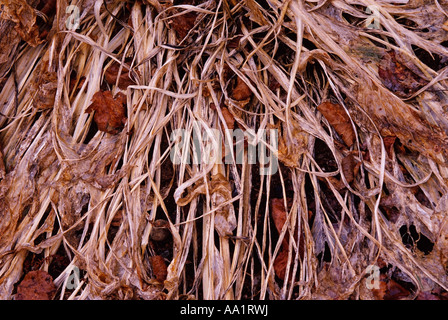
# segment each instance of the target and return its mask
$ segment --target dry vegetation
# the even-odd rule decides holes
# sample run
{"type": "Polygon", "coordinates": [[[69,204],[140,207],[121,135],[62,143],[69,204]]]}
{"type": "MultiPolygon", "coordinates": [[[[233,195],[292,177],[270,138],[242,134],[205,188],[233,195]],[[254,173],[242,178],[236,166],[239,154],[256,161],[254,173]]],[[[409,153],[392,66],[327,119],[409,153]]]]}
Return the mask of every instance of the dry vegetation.
{"type": "Polygon", "coordinates": [[[448,283],[448,120],[447,113],[448,3],[444,0],[323,1],[311,0],[194,0],[78,1],[0,0],[0,299],[23,298],[37,276],[49,283],[48,273],[54,281],[45,297],[64,299],[439,299],[447,297],[448,283]],[[224,164],[172,164],[170,134],[177,129],[205,131],[211,128],[223,131],[227,128],[279,130],[279,171],[273,175],[259,175],[259,166],[248,162],[224,164]],[[370,264],[380,267],[381,288],[369,290],[365,272],[370,264]],[[67,29],[68,5],[79,7],[80,25],[76,31],[67,29]],[[73,267],[80,268],[80,282],[75,288],[67,287],[73,267]],[[377,28],[366,28],[375,21],[377,28]]]}

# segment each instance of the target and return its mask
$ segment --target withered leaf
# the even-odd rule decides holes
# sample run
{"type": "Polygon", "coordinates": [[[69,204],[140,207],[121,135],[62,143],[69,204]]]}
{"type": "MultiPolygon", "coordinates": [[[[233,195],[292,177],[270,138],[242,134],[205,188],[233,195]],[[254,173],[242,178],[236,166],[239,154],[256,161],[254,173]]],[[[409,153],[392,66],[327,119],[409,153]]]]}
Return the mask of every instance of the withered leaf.
{"type": "MultiPolygon", "coordinates": [[[[271,199],[271,215],[275,226],[278,233],[280,234],[285,223],[286,223],[287,215],[284,204],[284,200],[281,198],[275,198],[271,199]]],[[[287,250],[288,246],[288,238],[286,235],[283,239],[282,244],[282,248],[287,250]]]]}
{"type": "Polygon", "coordinates": [[[288,261],[288,250],[286,249],[282,249],[278,254],[274,261],[273,268],[274,266],[274,271],[276,275],[279,279],[284,280],[286,272],[286,269],[288,261]]]}
{"type": "Polygon", "coordinates": [[[237,79],[235,87],[232,92],[232,97],[234,100],[241,101],[249,99],[252,95],[252,92],[249,87],[241,78],[237,77],[237,79]]]}
{"type": "Polygon", "coordinates": [[[221,107],[221,111],[225,121],[228,129],[233,130],[235,126],[235,119],[233,115],[230,112],[227,107],[221,107]]]}
{"type": "Polygon", "coordinates": [[[191,29],[194,27],[197,16],[198,15],[194,12],[188,12],[178,16],[172,17],[169,21],[170,26],[173,28],[177,35],[180,40],[185,38],[191,29]]]}
{"type": "Polygon", "coordinates": [[[151,257],[150,261],[153,273],[157,281],[162,283],[166,280],[168,272],[167,270],[167,266],[163,257],[159,255],[158,255],[151,257]]]}
{"type": "Polygon", "coordinates": [[[32,271],[28,272],[17,288],[16,300],[51,300],[53,297],[57,289],[53,282],[53,279],[47,272],[40,270],[36,271],[32,271]]]}
{"type": "Polygon", "coordinates": [[[338,104],[332,103],[327,101],[320,104],[317,108],[328,121],[345,143],[348,147],[352,146],[355,140],[355,134],[349,117],[342,106],[338,104]]]}
{"type": "Polygon", "coordinates": [[[398,138],[395,136],[387,136],[383,138],[384,143],[387,154],[390,157],[388,158],[392,158],[393,152],[394,149],[393,149],[395,141],[398,138]]]}
{"type": "Polygon", "coordinates": [[[3,0],[2,3],[2,9],[1,13],[0,18],[4,20],[8,20],[15,23],[14,30],[19,35],[22,40],[26,41],[29,45],[34,47],[42,43],[42,41],[39,37],[39,28],[36,22],[36,16],[35,9],[31,6],[24,0],[3,0]]]}
{"type": "Polygon", "coordinates": [[[119,88],[124,90],[129,86],[135,84],[135,81],[130,78],[129,71],[130,70],[123,66],[119,77],[118,78],[118,74],[120,70],[120,65],[118,62],[114,62],[105,72],[105,78],[106,82],[110,85],[115,85],[117,81],[117,77],[118,79],[118,86],[119,88]]]}
{"type": "Polygon", "coordinates": [[[57,76],[56,72],[46,70],[42,70],[38,75],[34,83],[33,82],[33,87],[36,91],[36,95],[34,98],[34,107],[40,110],[45,109],[53,108],[54,105],[57,86],[57,76]]]}
{"type": "Polygon", "coordinates": [[[405,97],[411,95],[427,84],[427,81],[423,79],[403,64],[398,61],[396,53],[393,50],[386,53],[381,60],[378,69],[378,74],[386,88],[393,92],[400,97],[405,97]]]}
{"type": "Polygon", "coordinates": [[[2,150],[2,146],[0,144],[0,180],[4,178],[5,178],[6,172],[3,156],[2,150]]]}
{"type": "Polygon", "coordinates": [[[410,292],[402,286],[397,282],[392,279],[387,278],[384,274],[380,275],[379,289],[372,289],[374,295],[376,299],[381,300],[399,300],[404,298],[410,295],[410,292]]]}
{"type": "Polygon", "coordinates": [[[97,125],[99,130],[105,132],[112,134],[117,134],[123,129],[126,122],[126,96],[119,92],[115,98],[112,95],[111,91],[100,91],[95,93],[92,99],[92,104],[86,109],[86,113],[95,112],[94,116],[94,120],[97,125]]]}
{"type": "Polygon", "coordinates": [[[342,171],[345,177],[346,181],[350,184],[354,179],[355,175],[355,171],[356,161],[353,155],[349,153],[349,155],[343,158],[341,162],[342,171]]]}

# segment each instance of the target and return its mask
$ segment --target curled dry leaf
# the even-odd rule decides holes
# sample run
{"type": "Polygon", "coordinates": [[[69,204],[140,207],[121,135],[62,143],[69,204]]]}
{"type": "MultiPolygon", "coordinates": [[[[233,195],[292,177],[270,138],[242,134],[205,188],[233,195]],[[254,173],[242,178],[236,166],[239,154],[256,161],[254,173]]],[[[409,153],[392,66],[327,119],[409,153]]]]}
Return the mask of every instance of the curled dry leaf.
{"type": "Polygon", "coordinates": [[[122,130],[127,120],[125,114],[126,96],[120,93],[119,92],[115,98],[112,95],[111,91],[100,91],[95,93],[92,99],[92,104],[86,109],[86,113],[95,112],[94,116],[94,120],[97,125],[99,130],[105,132],[112,134],[117,134],[122,130]]]}
{"type": "Polygon", "coordinates": [[[110,85],[116,85],[118,78],[118,86],[119,88],[124,90],[129,86],[135,84],[135,81],[131,79],[129,72],[129,71],[130,70],[123,66],[121,69],[121,72],[119,76],[118,75],[120,71],[120,65],[118,62],[114,62],[110,66],[105,72],[105,78],[106,82],[110,85]]]}
{"type": "Polygon", "coordinates": [[[157,281],[162,283],[166,280],[168,272],[167,267],[167,266],[163,257],[159,255],[157,255],[150,258],[151,265],[153,273],[157,281]]]}
{"type": "Polygon", "coordinates": [[[47,272],[40,270],[36,271],[32,271],[28,272],[17,288],[16,300],[51,300],[53,297],[57,289],[53,282],[53,279],[47,272]]]}
{"type": "Polygon", "coordinates": [[[400,97],[405,97],[414,93],[424,86],[428,82],[417,75],[398,60],[395,51],[388,51],[383,57],[378,68],[378,74],[385,86],[386,87],[400,97]]]}
{"type": "Polygon", "coordinates": [[[349,115],[345,111],[345,110],[341,105],[333,103],[327,101],[320,104],[317,108],[328,121],[331,126],[332,126],[348,147],[352,146],[355,140],[355,135],[350,119],[349,115]]]}

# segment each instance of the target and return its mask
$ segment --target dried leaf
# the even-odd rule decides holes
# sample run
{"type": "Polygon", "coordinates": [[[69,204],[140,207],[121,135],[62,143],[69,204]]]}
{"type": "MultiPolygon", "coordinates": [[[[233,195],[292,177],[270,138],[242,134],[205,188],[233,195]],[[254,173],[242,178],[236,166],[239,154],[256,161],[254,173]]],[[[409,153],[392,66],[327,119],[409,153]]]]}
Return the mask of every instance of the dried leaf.
{"type": "Polygon", "coordinates": [[[36,271],[30,271],[24,278],[17,288],[16,300],[51,300],[53,297],[57,289],[53,282],[53,279],[47,272],[40,270],[36,271]]]}
{"type": "Polygon", "coordinates": [[[348,147],[352,146],[355,140],[355,134],[349,116],[341,105],[332,103],[327,101],[320,104],[317,108],[328,121],[330,124],[341,137],[344,142],[348,147]]]}
{"type": "Polygon", "coordinates": [[[233,130],[235,126],[235,119],[233,115],[230,112],[227,107],[221,107],[221,111],[225,121],[228,129],[233,130]]]}
{"type": "Polygon", "coordinates": [[[399,300],[406,297],[410,295],[410,292],[398,283],[392,279],[388,279],[385,274],[380,274],[380,289],[372,289],[374,295],[376,299],[381,300],[399,300]]]}
{"type": "MultiPolygon", "coordinates": [[[[271,214],[273,221],[278,233],[280,234],[285,223],[286,223],[287,215],[284,204],[284,200],[281,198],[275,198],[271,199],[271,214]]],[[[286,236],[283,238],[282,247],[284,248],[288,248],[288,239],[286,236]]]]}
{"type": "Polygon", "coordinates": [[[396,53],[394,51],[390,51],[385,54],[380,62],[378,69],[378,74],[384,85],[398,96],[405,97],[414,93],[424,86],[427,82],[412,71],[403,64],[398,61],[396,53]]]}
{"type": "Polygon", "coordinates": [[[169,21],[170,26],[173,28],[177,35],[180,40],[185,38],[188,34],[191,29],[195,26],[195,22],[197,17],[197,13],[193,12],[188,12],[178,16],[172,17],[169,21]]]}
{"type": "Polygon", "coordinates": [[[119,88],[124,90],[129,86],[135,84],[135,81],[130,78],[129,71],[126,67],[122,67],[121,72],[119,78],[118,74],[120,70],[120,65],[118,62],[114,62],[105,72],[105,78],[106,82],[110,85],[116,85],[117,79],[118,78],[118,86],[119,88]]]}
{"type": "Polygon", "coordinates": [[[92,99],[92,104],[87,108],[86,113],[90,113],[95,111],[94,120],[97,125],[99,130],[112,134],[117,134],[122,130],[127,120],[125,114],[126,96],[120,93],[119,92],[115,98],[112,95],[111,91],[100,91],[95,93],[92,99]]]}
{"type": "Polygon", "coordinates": [[[341,163],[342,171],[345,177],[346,181],[350,184],[354,180],[355,174],[355,168],[357,163],[353,155],[354,154],[349,154],[349,155],[343,158],[341,163]]]}
{"type": "Polygon", "coordinates": [[[232,92],[232,99],[239,101],[247,100],[248,99],[252,96],[252,92],[248,85],[240,78],[238,76],[237,79],[235,87],[232,92]]]}
{"type": "Polygon", "coordinates": [[[163,257],[159,255],[158,255],[151,257],[150,261],[153,273],[157,281],[162,283],[166,280],[168,272],[167,267],[167,266],[163,257]]]}
{"type": "Polygon", "coordinates": [[[278,254],[274,261],[273,267],[276,275],[279,279],[284,280],[285,277],[288,260],[288,250],[286,249],[282,249],[278,254]]]}
{"type": "Polygon", "coordinates": [[[383,138],[384,143],[386,151],[390,159],[391,158],[392,158],[394,148],[394,144],[397,138],[396,136],[387,136],[383,138]]]}
{"type": "Polygon", "coordinates": [[[36,24],[36,14],[34,8],[27,3],[26,1],[22,0],[1,0],[2,8],[0,18],[4,20],[8,20],[15,23],[14,29],[22,40],[26,41],[29,45],[35,47],[43,42],[39,37],[39,28],[36,24]]]}
{"type": "Polygon", "coordinates": [[[2,146],[0,144],[0,180],[4,178],[5,178],[6,174],[6,170],[4,162],[2,150],[2,146]]]}
{"type": "Polygon", "coordinates": [[[36,90],[36,95],[34,98],[34,107],[40,110],[45,109],[53,108],[54,105],[57,86],[57,76],[56,72],[50,71],[48,69],[44,68],[45,64],[41,64],[41,69],[33,85],[34,90],[36,90]]]}

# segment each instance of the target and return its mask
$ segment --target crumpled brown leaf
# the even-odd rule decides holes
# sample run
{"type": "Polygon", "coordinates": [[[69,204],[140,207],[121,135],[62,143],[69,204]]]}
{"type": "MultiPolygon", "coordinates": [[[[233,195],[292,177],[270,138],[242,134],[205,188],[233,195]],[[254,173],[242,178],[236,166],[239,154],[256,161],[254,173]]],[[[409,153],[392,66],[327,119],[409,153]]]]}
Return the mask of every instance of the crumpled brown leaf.
{"type": "Polygon", "coordinates": [[[25,41],[31,46],[35,47],[43,42],[39,37],[39,28],[36,24],[36,16],[34,8],[28,4],[25,0],[1,0],[0,4],[2,7],[0,18],[4,20],[8,20],[15,23],[14,30],[20,37],[21,39],[25,41]]]}
{"type": "Polygon", "coordinates": [[[100,91],[95,93],[92,99],[92,103],[86,110],[86,114],[95,111],[94,120],[97,125],[99,130],[105,132],[112,134],[117,134],[123,129],[127,119],[125,114],[126,96],[119,92],[114,98],[111,91],[100,91]]]}
{"type": "Polygon", "coordinates": [[[49,55],[50,49],[45,54],[41,62],[35,78],[32,84],[32,89],[37,92],[33,99],[34,107],[40,110],[44,109],[53,108],[54,104],[57,87],[57,74],[54,68],[50,68],[49,63],[49,55]]]}
{"type": "Polygon", "coordinates": [[[395,51],[388,51],[383,57],[378,68],[378,74],[385,86],[397,95],[401,97],[405,97],[414,93],[424,86],[428,82],[417,75],[398,60],[395,51]]]}
{"type": "Polygon", "coordinates": [[[345,109],[340,105],[327,101],[320,104],[317,108],[328,121],[330,124],[341,137],[344,142],[348,147],[352,146],[355,140],[355,135],[350,119],[349,115],[345,111],[345,109]]]}
{"type": "Polygon", "coordinates": [[[51,300],[53,297],[57,289],[53,282],[53,278],[45,271],[40,270],[36,271],[30,271],[24,278],[17,288],[17,294],[14,300],[51,300]]]}

